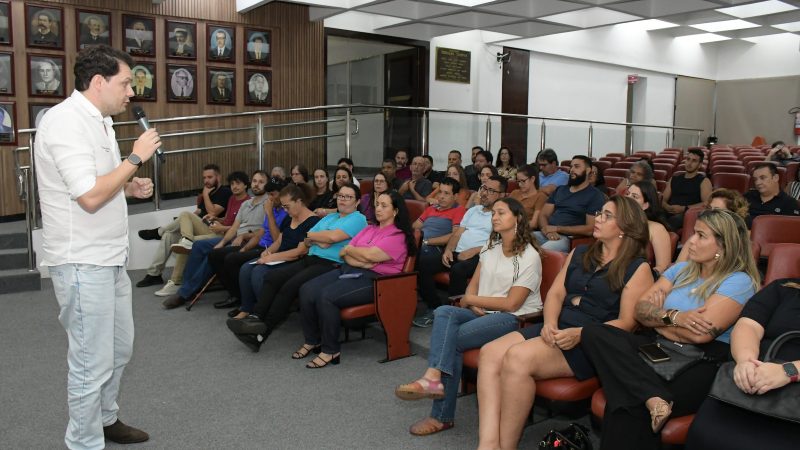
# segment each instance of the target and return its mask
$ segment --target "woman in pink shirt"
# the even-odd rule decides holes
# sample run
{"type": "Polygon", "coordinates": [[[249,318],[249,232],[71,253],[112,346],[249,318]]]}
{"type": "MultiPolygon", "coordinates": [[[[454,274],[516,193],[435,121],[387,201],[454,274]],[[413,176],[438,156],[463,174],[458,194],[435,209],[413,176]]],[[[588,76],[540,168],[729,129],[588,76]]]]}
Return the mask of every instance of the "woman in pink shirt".
{"type": "Polygon", "coordinates": [[[302,359],[312,352],[320,354],[307,364],[306,368],[321,368],[331,364],[338,364],[340,360],[339,334],[341,325],[340,312],[342,308],[371,303],[374,296],[373,279],[382,275],[396,274],[401,272],[407,256],[415,254],[416,248],[404,199],[395,191],[379,194],[375,207],[376,225],[369,225],[356,235],[339,253],[345,263],[339,268],[319,276],[305,283],[299,291],[305,343],[292,355],[292,359],[302,359]]]}

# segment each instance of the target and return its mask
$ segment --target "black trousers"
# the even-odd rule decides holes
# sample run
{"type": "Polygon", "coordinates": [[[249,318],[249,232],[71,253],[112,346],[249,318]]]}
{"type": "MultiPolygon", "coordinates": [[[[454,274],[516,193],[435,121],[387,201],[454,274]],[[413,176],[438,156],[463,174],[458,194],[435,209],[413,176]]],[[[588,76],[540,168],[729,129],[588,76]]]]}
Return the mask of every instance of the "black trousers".
{"type": "Polygon", "coordinates": [[[451,296],[464,294],[469,280],[474,273],[479,261],[479,254],[465,261],[457,261],[458,254],[454,253],[454,262],[449,269],[441,262],[442,252],[438,247],[423,246],[417,259],[417,267],[420,293],[430,312],[442,304],[437,292],[434,276],[438,273],[450,270],[450,282],[447,293],[451,296]]]}
{"type": "Polygon", "coordinates": [[[307,256],[297,261],[282,265],[278,268],[266,272],[261,291],[258,296],[258,301],[253,312],[261,318],[270,330],[276,328],[288,315],[293,301],[298,295],[301,286],[308,281],[334,269],[339,265],[333,261],[313,256],[307,256]]]}
{"type": "Polygon", "coordinates": [[[263,252],[264,248],[259,246],[245,252],[241,252],[241,246],[230,246],[219,249],[214,249],[208,256],[209,263],[215,273],[226,288],[232,297],[241,298],[241,292],[239,286],[239,271],[242,265],[251,260],[258,257],[263,252]]]}
{"type": "MultiPolygon", "coordinates": [[[[655,341],[655,333],[651,330],[641,334],[633,334],[612,326],[601,324],[593,324],[582,328],[581,346],[589,359],[595,367],[607,400],[603,421],[601,449],[658,449],[660,445],[660,436],[652,432],[649,412],[644,402],[651,397],[659,397],[669,402],[673,400],[672,418],[696,412],[709,391],[718,370],[718,362],[704,361],[686,370],[670,382],[664,381],[638,354],[638,346],[655,341]]],[[[703,347],[711,357],[719,357],[727,352],[728,345],[715,341],[703,347]]]]}

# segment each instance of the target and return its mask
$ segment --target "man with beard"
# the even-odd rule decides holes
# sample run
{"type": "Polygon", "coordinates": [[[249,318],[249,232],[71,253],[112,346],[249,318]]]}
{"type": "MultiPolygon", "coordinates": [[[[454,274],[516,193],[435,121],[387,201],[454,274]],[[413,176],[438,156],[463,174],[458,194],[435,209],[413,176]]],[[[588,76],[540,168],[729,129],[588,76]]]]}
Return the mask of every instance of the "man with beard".
{"type": "Polygon", "coordinates": [[[469,189],[473,191],[477,191],[481,185],[479,174],[484,167],[493,163],[493,157],[490,151],[483,150],[479,150],[473,159],[473,163],[474,173],[471,175],[467,175],[467,181],[469,189]]]}
{"type": "Polygon", "coordinates": [[[59,47],[59,37],[52,32],[52,27],[54,26],[55,18],[50,11],[41,10],[35,15],[36,19],[36,27],[33,29],[30,37],[33,44],[39,46],[44,46],[59,47]]]}
{"type": "Polygon", "coordinates": [[[763,162],[755,165],[752,175],[755,186],[755,190],[751,190],[744,195],[749,204],[749,215],[747,219],[748,229],[752,224],[752,220],[756,217],[762,215],[785,215],[796,216],[800,215],[800,211],[796,200],[780,189],[779,175],[776,164],[772,162],[763,162]]]}
{"type": "Polygon", "coordinates": [[[669,215],[668,224],[672,229],[677,230],[682,228],[684,215],[687,210],[694,206],[701,206],[707,203],[712,191],[712,184],[709,178],[699,171],[704,158],[704,153],[698,149],[691,149],[686,155],[684,159],[685,173],[673,175],[667,185],[662,196],[662,206],[669,215]]]}
{"type": "MultiPolygon", "coordinates": [[[[476,157],[479,152],[483,151],[483,148],[479,146],[476,146],[471,149],[471,162],[473,163],[464,167],[464,171],[468,181],[472,177],[477,178],[477,174],[479,173],[479,169],[475,168],[475,163],[476,157]]],[[[470,188],[471,190],[475,190],[471,187],[470,188]]]]}
{"type": "Polygon", "coordinates": [[[601,210],[605,200],[604,195],[591,184],[589,177],[592,167],[591,161],[587,156],[579,155],[572,158],[568,183],[565,187],[560,185],[548,199],[539,216],[540,231],[533,233],[544,249],[569,253],[572,236],[591,236],[593,230],[595,217],[593,212],[601,210]]]}

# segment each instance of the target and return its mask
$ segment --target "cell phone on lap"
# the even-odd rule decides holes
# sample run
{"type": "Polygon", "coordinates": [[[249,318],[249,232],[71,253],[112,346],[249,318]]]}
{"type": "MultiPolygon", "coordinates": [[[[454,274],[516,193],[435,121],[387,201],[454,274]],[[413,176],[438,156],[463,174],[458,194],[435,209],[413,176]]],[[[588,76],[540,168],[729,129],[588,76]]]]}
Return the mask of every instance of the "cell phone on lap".
{"type": "Polygon", "coordinates": [[[639,351],[650,361],[655,363],[659,362],[668,361],[671,357],[656,343],[650,343],[639,346],[639,351]]]}

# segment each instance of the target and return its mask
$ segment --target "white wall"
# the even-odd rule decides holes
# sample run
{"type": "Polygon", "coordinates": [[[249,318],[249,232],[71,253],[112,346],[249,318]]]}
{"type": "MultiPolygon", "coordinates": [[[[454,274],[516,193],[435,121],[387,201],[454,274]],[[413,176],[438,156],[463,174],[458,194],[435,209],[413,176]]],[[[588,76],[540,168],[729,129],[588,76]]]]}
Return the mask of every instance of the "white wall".
{"type": "Polygon", "coordinates": [[[725,80],[795,76],[800,74],[800,36],[787,33],[783,34],[752,38],[756,43],[737,41],[728,41],[719,43],[716,62],[717,68],[716,80],[725,80]]]}

